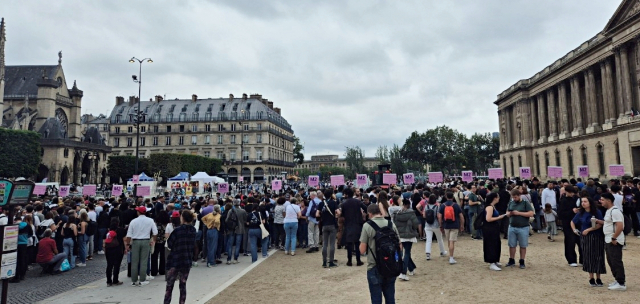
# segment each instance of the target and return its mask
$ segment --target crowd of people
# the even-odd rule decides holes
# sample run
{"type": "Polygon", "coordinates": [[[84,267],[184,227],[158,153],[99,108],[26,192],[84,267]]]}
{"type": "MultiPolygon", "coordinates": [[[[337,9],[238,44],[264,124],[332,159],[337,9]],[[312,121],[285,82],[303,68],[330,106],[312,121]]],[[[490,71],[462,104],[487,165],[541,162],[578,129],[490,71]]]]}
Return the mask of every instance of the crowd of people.
{"type": "MultiPolygon", "coordinates": [[[[546,232],[549,241],[554,241],[559,229],[564,235],[564,255],[569,266],[576,267],[580,264],[589,275],[589,284],[594,287],[603,286],[601,275],[606,273],[605,257],[615,279],[608,289],[626,290],[622,254],[627,234],[639,235],[640,180],[612,180],[604,184],[595,179],[550,181],[544,185],[538,179],[522,180],[512,179],[465,182],[454,180],[436,184],[422,183],[403,186],[358,188],[351,185],[325,188],[289,187],[280,191],[251,191],[233,196],[219,194],[185,197],[171,192],[149,199],[122,196],[105,199],[45,197],[26,206],[16,208],[14,221],[19,224],[18,259],[17,275],[11,282],[23,281],[30,263],[41,264],[43,272],[55,274],[89,264],[95,254],[106,254],[106,286],[123,285],[119,276],[121,262],[126,259],[132,286],[143,286],[160,274],[168,281],[165,303],[169,303],[174,284],[178,279],[181,304],[186,298],[186,284],[190,269],[200,262],[210,268],[225,264],[238,264],[239,255],[251,256],[252,262],[268,257],[269,249],[275,248],[293,257],[301,249],[310,254],[321,251],[323,268],[337,267],[336,249],[345,248],[347,252],[346,266],[366,266],[372,302],[394,303],[395,279],[408,280],[417,270],[410,249],[420,241],[425,241],[426,260],[431,260],[433,242],[437,242],[440,256],[447,257],[450,264],[456,264],[455,247],[459,236],[466,233],[473,239],[483,242],[484,260],[492,271],[501,271],[501,237],[507,240],[510,255],[505,267],[525,268],[529,235],[546,232]],[[378,264],[389,262],[378,256],[389,253],[393,256],[383,272],[378,264]]],[[[7,209],[2,211],[0,224],[6,224],[7,209]]]]}

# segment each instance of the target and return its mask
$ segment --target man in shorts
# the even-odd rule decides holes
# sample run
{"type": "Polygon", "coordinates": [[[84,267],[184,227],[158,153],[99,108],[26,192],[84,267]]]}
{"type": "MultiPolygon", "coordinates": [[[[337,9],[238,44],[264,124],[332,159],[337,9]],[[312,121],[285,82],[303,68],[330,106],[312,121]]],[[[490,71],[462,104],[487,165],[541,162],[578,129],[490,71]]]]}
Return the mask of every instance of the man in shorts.
{"type": "Polygon", "coordinates": [[[455,195],[451,192],[446,192],[445,196],[446,202],[440,206],[437,216],[441,231],[444,236],[444,240],[448,241],[449,253],[449,263],[452,265],[457,263],[454,257],[454,252],[455,242],[457,241],[458,233],[464,231],[464,216],[462,212],[462,208],[456,203],[453,200],[455,195]],[[453,216],[448,216],[445,212],[449,208],[453,208],[453,216]]]}
{"type": "Polygon", "coordinates": [[[508,242],[510,258],[507,267],[515,266],[515,259],[516,247],[520,245],[520,257],[519,264],[521,269],[525,269],[525,264],[526,248],[528,247],[529,229],[529,218],[534,216],[533,206],[528,201],[521,199],[521,193],[517,188],[510,191],[512,201],[509,202],[506,214],[509,218],[508,237],[508,242]]]}

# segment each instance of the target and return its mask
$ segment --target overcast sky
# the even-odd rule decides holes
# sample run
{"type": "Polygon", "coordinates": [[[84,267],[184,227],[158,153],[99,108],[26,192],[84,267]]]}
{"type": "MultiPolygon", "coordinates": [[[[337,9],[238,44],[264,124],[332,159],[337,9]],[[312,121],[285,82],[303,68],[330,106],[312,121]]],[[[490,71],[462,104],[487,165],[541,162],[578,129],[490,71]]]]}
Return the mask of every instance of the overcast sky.
{"type": "Polygon", "coordinates": [[[6,65],[56,64],[58,51],[63,51],[63,66],[69,87],[75,79],[84,93],[82,113],[108,113],[115,104],[115,96],[137,95],[137,85],[131,81],[131,74],[137,74],[138,65],[127,62],[132,56],[153,58],[154,63],[143,65],[142,95],[145,100],[159,94],[171,98],[189,98],[193,93],[202,98],[258,93],[273,101],[305,144],[305,156],[328,153],[343,154],[345,146],[360,145],[368,156],[373,156],[378,145],[402,144],[413,130],[423,131],[445,124],[466,134],[498,131],[496,96],[520,79],[530,77],[601,31],[620,3],[616,0],[458,1],[389,1],[385,0],[329,1],[294,0],[290,1],[227,0],[222,1],[64,1],[4,1],[0,13],[7,25],[6,65]]]}

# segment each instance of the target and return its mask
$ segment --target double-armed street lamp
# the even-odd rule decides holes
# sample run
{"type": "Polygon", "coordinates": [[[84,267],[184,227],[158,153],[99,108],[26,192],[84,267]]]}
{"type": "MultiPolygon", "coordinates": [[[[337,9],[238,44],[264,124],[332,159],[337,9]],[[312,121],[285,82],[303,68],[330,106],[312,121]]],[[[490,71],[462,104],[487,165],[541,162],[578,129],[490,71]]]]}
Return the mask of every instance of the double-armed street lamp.
{"type": "Polygon", "coordinates": [[[139,90],[137,107],[135,115],[131,115],[130,117],[132,121],[136,128],[136,151],[135,166],[135,170],[134,174],[138,174],[139,162],[139,151],[140,123],[145,123],[145,114],[141,112],[140,108],[141,98],[141,71],[142,63],[145,62],[151,63],[154,61],[149,58],[140,59],[133,57],[128,61],[131,63],[139,63],[139,75],[132,75],[133,81],[139,85],[139,90]]]}

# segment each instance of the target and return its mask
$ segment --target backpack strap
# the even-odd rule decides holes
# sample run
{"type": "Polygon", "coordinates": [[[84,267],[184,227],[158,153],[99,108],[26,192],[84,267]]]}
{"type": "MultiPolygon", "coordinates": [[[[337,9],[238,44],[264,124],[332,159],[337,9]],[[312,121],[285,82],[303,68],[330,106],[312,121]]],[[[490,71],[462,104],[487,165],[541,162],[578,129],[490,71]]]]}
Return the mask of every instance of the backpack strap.
{"type": "Polygon", "coordinates": [[[380,227],[372,220],[368,220],[367,222],[376,232],[380,230],[380,227]]]}

